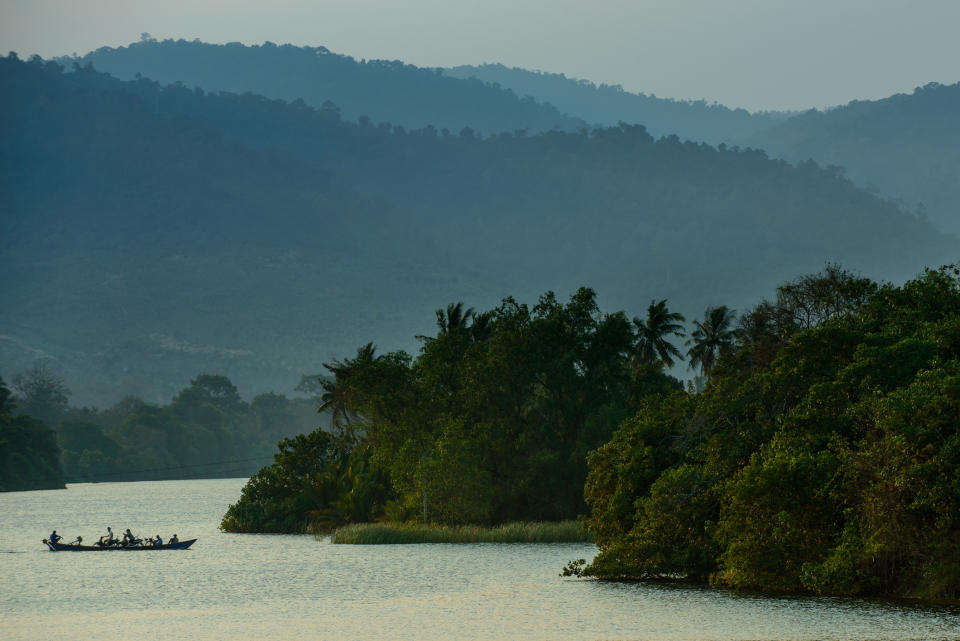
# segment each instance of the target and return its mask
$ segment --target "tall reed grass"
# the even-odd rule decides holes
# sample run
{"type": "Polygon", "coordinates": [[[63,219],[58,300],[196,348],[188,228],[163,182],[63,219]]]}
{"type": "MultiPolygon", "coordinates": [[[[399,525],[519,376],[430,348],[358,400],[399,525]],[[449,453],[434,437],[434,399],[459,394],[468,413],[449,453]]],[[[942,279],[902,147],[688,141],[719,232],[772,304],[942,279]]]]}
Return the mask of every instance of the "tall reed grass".
{"type": "Polygon", "coordinates": [[[473,525],[457,526],[387,523],[372,523],[348,525],[335,530],[331,536],[331,542],[338,544],[368,544],[469,543],[489,542],[494,543],[592,542],[592,538],[580,522],[575,521],[557,522],[519,522],[490,527],[473,525]]]}

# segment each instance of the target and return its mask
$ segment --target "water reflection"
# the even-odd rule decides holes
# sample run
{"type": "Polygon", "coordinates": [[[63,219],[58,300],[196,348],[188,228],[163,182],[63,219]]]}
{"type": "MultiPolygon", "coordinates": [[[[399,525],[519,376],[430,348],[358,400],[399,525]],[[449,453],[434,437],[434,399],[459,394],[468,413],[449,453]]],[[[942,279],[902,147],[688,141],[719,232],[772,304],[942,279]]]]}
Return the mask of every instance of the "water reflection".
{"type": "Polygon", "coordinates": [[[0,494],[0,551],[9,552],[0,566],[0,639],[103,638],[182,639],[619,639],[651,640],[816,639],[960,639],[960,613],[957,609],[864,600],[817,598],[769,598],[674,584],[612,583],[558,578],[558,571],[569,559],[592,556],[594,548],[578,544],[506,545],[337,546],[305,536],[224,535],[215,528],[227,504],[238,497],[243,480],[77,485],[66,491],[0,494]],[[93,535],[108,526],[200,538],[192,549],[184,552],[66,554],[45,552],[38,541],[54,526],[65,535],[93,535]]]}

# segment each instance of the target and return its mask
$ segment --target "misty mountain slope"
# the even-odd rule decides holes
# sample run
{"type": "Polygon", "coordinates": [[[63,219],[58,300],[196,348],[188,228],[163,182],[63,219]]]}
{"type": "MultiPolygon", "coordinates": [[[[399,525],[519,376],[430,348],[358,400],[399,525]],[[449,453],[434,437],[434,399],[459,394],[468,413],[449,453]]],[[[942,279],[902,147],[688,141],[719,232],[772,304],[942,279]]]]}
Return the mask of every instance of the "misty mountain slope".
{"type": "Polygon", "coordinates": [[[414,331],[429,328],[435,303],[458,293],[495,300],[500,293],[477,292],[469,281],[454,288],[449,257],[422,235],[410,240],[389,218],[397,213],[388,203],[361,195],[335,182],[315,165],[276,154],[249,150],[197,119],[156,117],[149,105],[130,93],[75,88],[64,82],[59,68],[2,59],[0,63],[0,121],[3,213],[0,219],[0,268],[4,274],[0,312],[0,357],[6,377],[48,357],[64,372],[78,402],[111,402],[129,392],[164,402],[198,372],[228,373],[246,394],[271,389],[290,391],[304,373],[374,337],[389,344],[411,345],[414,331]],[[414,257],[400,250],[415,240],[419,253],[414,257]],[[416,288],[407,278],[416,272],[416,288]]]}
{"type": "Polygon", "coordinates": [[[121,48],[105,47],[86,54],[78,62],[91,62],[96,68],[128,80],[140,74],[165,84],[180,82],[191,88],[198,86],[208,91],[250,92],[291,101],[299,98],[317,108],[327,101],[335,102],[346,118],[353,120],[366,117],[375,122],[386,122],[410,128],[434,127],[458,132],[465,126],[488,133],[526,129],[534,132],[557,128],[574,131],[587,123],[564,115],[552,106],[521,98],[508,89],[493,87],[477,80],[462,80],[442,75],[439,70],[420,68],[397,61],[373,60],[358,61],[348,56],[333,53],[323,47],[298,47],[268,43],[260,46],[245,46],[238,43],[216,45],[197,42],[144,40],[121,48]]]}
{"type": "Polygon", "coordinates": [[[796,116],[766,131],[741,139],[741,143],[765,149],[772,155],[794,161],[812,158],[821,163],[843,166],[853,181],[889,197],[902,198],[908,207],[915,208],[922,203],[930,219],[944,229],[956,233],[960,232],[960,93],[959,83],[947,86],[932,84],[917,88],[910,94],[899,94],[877,101],[854,101],[845,106],[825,111],[811,111],[796,116]]]}
{"type": "MultiPolygon", "coordinates": [[[[739,259],[791,261],[800,269],[808,262],[807,250],[818,260],[866,260],[891,278],[897,273],[897,255],[875,257],[871,237],[884,234],[898,236],[906,243],[931,241],[937,234],[895,207],[853,187],[833,170],[822,170],[809,163],[798,168],[767,159],[763,152],[712,148],[667,137],[656,140],[639,127],[624,127],[577,134],[552,133],[536,136],[502,134],[482,139],[472,135],[444,136],[431,129],[408,131],[386,126],[375,127],[343,121],[334,107],[317,110],[251,95],[214,94],[148,81],[120,82],[106,75],[89,70],[64,76],[69,82],[133,92],[161,113],[198,117],[247,146],[289,152],[305,162],[314,162],[347,179],[357,190],[387,198],[415,212],[439,244],[464,233],[476,241],[467,253],[492,269],[502,269],[504,253],[512,262],[530,258],[523,269],[554,273],[560,260],[568,271],[583,252],[557,252],[558,237],[544,235],[542,225],[567,230],[572,243],[620,247],[608,259],[621,255],[632,261],[630,243],[639,243],[654,255],[675,253],[685,244],[700,244],[718,236],[743,245],[739,259]],[[584,215],[598,214],[604,225],[585,225],[584,215]],[[670,241],[664,246],[653,240],[661,237],[670,241]]],[[[586,258],[582,272],[610,278],[606,265],[586,258]]]]}
{"type": "Polygon", "coordinates": [[[758,152],[714,148],[669,137],[655,140],[641,127],[626,126],[573,134],[475,136],[371,126],[342,120],[332,106],[320,110],[254,95],[214,94],[142,80],[125,83],[90,69],[63,74],[56,65],[0,60],[0,126],[5,207],[0,222],[0,265],[6,275],[0,319],[0,357],[10,369],[49,353],[65,370],[79,400],[104,402],[130,392],[162,400],[199,372],[225,373],[246,392],[290,389],[303,373],[317,371],[324,360],[351,354],[358,345],[373,339],[383,349],[416,349],[413,334],[431,332],[434,308],[459,300],[484,309],[508,294],[529,302],[550,288],[562,297],[582,284],[596,288],[605,309],[640,314],[652,298],[669,297],[671,308],[697,318],[708,304],[749,305],[780,282],[834,260],[878,278],[904,279],[928,265],[956,260],[956,240],[811,163],[796,168],[758,152]]]}
{"type": "Polygon", "coordinates": [[[479,66],[464,65],[443,70],[445,75],[465,79],[474,78],[510,89],[522,96],[530,96],[539,101],[551,103],[562,111],[598,125],[615,125],[622,121],[634,124],[643,124],[653,136],[676,134],[681,138],[716,144],[741,140],[766,129],[785,119],[789,115],[778,113],[751,113],[743,109],[735,109],[702,100],[684,101],[628,92],[618,85],[595,84],[589,81],[569,78],[562,74],[538,72],[515,67],[509,68],[501,64],[486,64],[479,66]]]}

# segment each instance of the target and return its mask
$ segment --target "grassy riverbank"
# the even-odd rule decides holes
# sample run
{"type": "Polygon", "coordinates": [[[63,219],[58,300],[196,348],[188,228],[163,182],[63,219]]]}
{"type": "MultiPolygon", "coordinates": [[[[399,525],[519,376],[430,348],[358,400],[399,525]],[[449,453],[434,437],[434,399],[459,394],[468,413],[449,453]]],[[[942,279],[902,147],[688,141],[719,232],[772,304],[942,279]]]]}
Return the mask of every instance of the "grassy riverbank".
{"type": "Polygon", "coordinates": [[[330,542],[338,544],[369,544],[468,543],[490,542],[495,543],[543,543],[566,542],[592,542],[592,538],[578,521],[556,522],[519,522],[490,527],[473,525],[459,526],[383,523],[354,524],[339,528],[332,533],[330,542]]]}

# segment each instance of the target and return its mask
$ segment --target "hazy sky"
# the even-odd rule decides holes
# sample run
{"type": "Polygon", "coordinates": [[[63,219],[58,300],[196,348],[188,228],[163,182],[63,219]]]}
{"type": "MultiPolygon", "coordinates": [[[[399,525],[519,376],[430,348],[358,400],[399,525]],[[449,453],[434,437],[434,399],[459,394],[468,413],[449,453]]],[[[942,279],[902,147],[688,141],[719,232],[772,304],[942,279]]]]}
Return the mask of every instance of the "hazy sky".
{"type": "Polygon", "coordinates": [[[16,51],[23,57],[36,53],[46,57],[128,44],[147,31],[157,38],[198,38],[204,41],[320,45],[354,57],[399,59],[422,67],[496,62],[614,84],[664,97],[702,98],[751,109],[795,109],[844,103],[855,98],[878,98],[933,81],[948,83],[960,81],[960,0],[516,0],[153,0],[0,0],[0,52],[16,51]]]}

